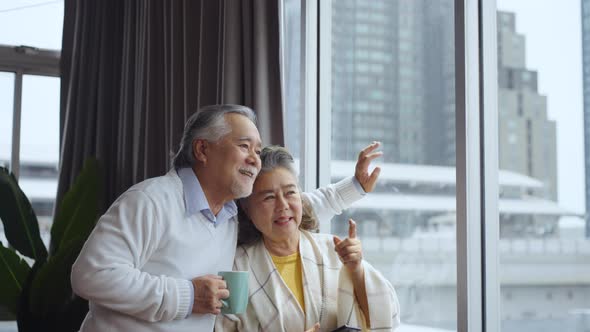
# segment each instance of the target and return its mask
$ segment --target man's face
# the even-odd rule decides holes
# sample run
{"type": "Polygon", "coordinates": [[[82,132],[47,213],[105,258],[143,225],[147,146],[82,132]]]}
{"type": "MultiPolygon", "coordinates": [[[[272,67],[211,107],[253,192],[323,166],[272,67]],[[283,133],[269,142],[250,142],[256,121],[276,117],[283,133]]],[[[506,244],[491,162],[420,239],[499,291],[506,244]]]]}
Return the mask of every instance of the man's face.
{"type": "Polygon", "coordinates": [[[207,157],[207,167],[211,169],[211,174],[216,177],[216,181],[219,185],[219,189],[226,192],[231,199],[236,199],[249,196],[252,191],[253,184],[256,177],[261,168],[261,164],[259,155],[261,150],[261,141],[259,133],[256,127],[247,117],[237,114],[225,114],[225,120],[231,131],[217,142],[209,144],[209,149],[207,157]]]}

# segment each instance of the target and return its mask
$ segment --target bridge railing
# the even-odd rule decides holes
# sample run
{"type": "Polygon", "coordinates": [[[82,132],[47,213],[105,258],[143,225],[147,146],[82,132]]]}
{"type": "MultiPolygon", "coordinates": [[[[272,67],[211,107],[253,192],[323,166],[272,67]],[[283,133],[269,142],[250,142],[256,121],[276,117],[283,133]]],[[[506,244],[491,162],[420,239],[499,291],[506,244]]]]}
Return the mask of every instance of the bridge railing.
{"type": "MultiPolygon", "coordinates": [[[[535,238],[521,239],[516,238],[514,239],[500,239],[499,246],[500,254],[505,255],[519,254],[544,255],[552,254],[559,255],[590,255],[590,239],[540,238],[535,238]]],[[[423,253],[454,253],[456,250],[456,240],[453,238],[410,238],[388,237],[371,237],[365,236],[361,238],[364,250],[368,252],[400,252],[423,253]]]]}

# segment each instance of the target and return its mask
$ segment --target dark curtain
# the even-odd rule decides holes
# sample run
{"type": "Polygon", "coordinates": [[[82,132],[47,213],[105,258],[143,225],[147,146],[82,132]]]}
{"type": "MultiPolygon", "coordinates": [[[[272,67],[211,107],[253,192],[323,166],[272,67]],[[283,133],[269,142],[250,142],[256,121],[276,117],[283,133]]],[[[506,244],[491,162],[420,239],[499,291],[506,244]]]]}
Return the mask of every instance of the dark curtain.
{"type": "Polygon", "coordinates": [[[61,91],[61,160],[57,201],[59,202],[81,169],[86,158],[92,156],[98,158],[103,170],[104,193],[101,202],[101,212],[105,211],[115,198],[132,185],[146,178],[162,175],[169,169],[171,153],[177,149],[185,119],[201,106],[222,103],[244,104],[251,107],[258,113],[260,130],[264,144],[283,144],[282,103],[279,64],[279,13],[278,0],[124,0],[103,0],[99,1],[65,0],[61,91]]]}

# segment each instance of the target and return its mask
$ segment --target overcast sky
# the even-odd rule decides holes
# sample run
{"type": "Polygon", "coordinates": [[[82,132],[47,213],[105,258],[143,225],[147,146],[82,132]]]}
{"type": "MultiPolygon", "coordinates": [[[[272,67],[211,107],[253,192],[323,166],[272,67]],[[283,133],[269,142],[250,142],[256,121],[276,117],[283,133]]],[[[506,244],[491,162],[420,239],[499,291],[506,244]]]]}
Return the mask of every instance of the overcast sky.
{"type": "MultiPolygon", "coordinates": [[[[59,78],[31,76],[25,76],[23,83],[20,160],[36,160],[57,162],[58,158],[59,124],[59,78]]],[[[63,0],[0,0],[0,44],[9,45],[27,45],[40,48],[55,49],[61,49],[63,14],[63,0]]],[[[9,158],[11,147],[14,74],[0,73],[0,159],[9,158]]]]}

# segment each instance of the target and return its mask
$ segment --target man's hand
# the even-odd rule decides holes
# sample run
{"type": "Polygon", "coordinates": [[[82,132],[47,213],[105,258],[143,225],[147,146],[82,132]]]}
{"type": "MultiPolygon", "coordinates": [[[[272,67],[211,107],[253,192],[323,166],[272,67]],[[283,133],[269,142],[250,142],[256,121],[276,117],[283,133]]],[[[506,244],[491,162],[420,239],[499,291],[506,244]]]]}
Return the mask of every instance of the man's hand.
{"type": "Polygon", "coordinates": [[[356,238],[356,224],[353,219],[349,219],[349,237],[343,240],[336,236],[332,237],[335,245],[335,250],[338,254],[342,262],[347,268],[350,272],[355,273],[362,272],[362,250],[361,241],[356,238]]]}
{"type": "Polygon", "coordinates": [[[380,142],[373,142],[362,150],[360,151],[355,169],[355,176],[361,185],[363,189],[366,193],[373,191],[378,177],[380,173],[381,169],[377,166],[369,175],[368,169],[371,161],[376,158],[381,156],[384,153],[380,151],[376,152],[373,152],[380,146],[380,142]]]}
{"type": "Polygon", "coordinates": [[[229,297],[229,291],[225,282],[221,276],[213,275],[206,275],[193,279],[192,281],[194,288],[194,302],[192,312],[201,314],[205,313],[220,314],[222,305],[221,300],[229,297]]]}

